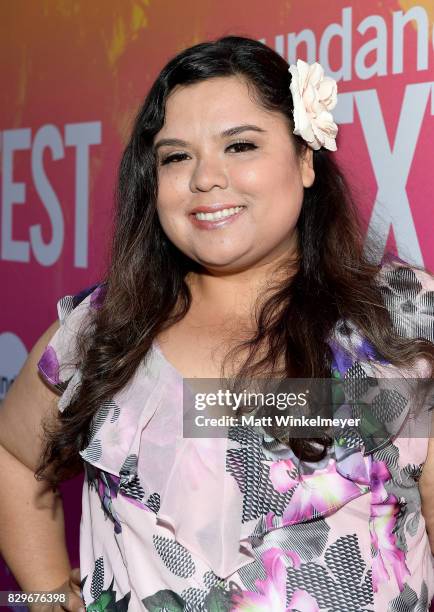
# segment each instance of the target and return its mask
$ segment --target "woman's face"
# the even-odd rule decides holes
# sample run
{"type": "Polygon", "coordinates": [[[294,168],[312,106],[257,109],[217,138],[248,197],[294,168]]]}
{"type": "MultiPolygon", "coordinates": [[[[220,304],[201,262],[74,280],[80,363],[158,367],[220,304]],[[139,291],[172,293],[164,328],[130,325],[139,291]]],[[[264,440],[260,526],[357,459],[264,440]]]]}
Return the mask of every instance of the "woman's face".
{"type": "Polygon", "coordinates": [[[155,135],[154,144],[156,151],[159,183],[157,209],[161,225],[169,239],[185,254],[204,266],[207,270],[217,272],[233,272],[279,261],[294,252],[296,245],[295,228],[302,204],[304,187],[310,187],[315,179],[312,164],[312,151],[308,148],[303,158],[297,157],[286,119],[279,113],[266,111],[250,98],[246,83],[235,77],[220,77],[174,89],[167,101],[164,127],[155,135]],[[242,207],[238,213],[215,220],[200,220],[191,212],[198,207],[222,208],[242,207]],[[167,139],[175,139],[180,142],[163,143],[167,139]]]}

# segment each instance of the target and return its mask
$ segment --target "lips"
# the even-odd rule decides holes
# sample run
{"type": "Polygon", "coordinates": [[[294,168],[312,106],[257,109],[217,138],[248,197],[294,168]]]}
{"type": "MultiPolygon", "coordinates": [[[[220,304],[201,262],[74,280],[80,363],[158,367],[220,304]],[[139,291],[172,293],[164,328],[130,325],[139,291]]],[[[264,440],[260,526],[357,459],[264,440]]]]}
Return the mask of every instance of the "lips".
{"type": "MultiPolygon", "coordinates": [[[[235,223],[237,219],[243,216],[246,206],[239,206],[237,212],[225,216],[221,216],[219,219],[211,220],[198,219],[195,213],[191,213],[189,216],[192,223],[195,227],[201,230],[213,230],[228,226],[233,223],[235,223]]],[[[224,208],[228,208],[226,204],[224,208]]],[[[216,210],[221,210],[221,206],[220,208],[216,210]]],[[[216,208],[212,211],[215,212],[216,208]]]]}
{"type": "Polygon", "coordinates": [[[195,207],[191,212],[190,210],[190,214],[193,214],[201,212],[206,213],[211,213],[230,208],[234,208],[238,206],[244,206],[239,204],[234,203],[230,203],[220,204],[221,203],[213,205],[207,206],[201,206],[195,207]]]}

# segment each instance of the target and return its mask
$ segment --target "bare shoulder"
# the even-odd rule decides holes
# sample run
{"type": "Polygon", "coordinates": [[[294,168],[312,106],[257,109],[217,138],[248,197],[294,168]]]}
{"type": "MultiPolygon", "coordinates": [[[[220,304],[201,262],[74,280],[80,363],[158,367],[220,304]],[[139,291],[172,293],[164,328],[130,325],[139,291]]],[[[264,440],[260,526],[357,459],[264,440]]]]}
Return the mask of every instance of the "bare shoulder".
{"type": "Polygon", "coordinates": [[[56,418],[57,412],[57,400],[59,396],[48,386],[39,373],[37,364],[50,340],[59,327],[59,321],[55,320],[39,338],[32,348],[24,364],[0,406],[0,444],[15,457],[32,470],[36,469],[43,443],[42,436],[42,421],[46,418],[56,418]]]}

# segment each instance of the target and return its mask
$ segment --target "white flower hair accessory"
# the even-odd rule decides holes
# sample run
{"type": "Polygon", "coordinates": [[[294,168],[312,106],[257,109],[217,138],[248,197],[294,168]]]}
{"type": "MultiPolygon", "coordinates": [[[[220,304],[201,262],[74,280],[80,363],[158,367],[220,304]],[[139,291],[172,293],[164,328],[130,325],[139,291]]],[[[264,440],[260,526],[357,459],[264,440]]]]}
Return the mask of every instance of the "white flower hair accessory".
{"type": "Polygon", "coordinates": [[[337,85],[335,80],[330,77],[324,76],[324,71],[321,65],[316,62],[310,65],[299,58],[296,65],[290,65],[289,70],[291,77],[290,89],[292,94],[294,109],[293,114],[295,127],[293,133],[302,137],[312,149],[317,150],[323,147],[332,151],[337,151],[335,139],[339,128],[334,121],[330,111],[337,105],[337,85]]]}

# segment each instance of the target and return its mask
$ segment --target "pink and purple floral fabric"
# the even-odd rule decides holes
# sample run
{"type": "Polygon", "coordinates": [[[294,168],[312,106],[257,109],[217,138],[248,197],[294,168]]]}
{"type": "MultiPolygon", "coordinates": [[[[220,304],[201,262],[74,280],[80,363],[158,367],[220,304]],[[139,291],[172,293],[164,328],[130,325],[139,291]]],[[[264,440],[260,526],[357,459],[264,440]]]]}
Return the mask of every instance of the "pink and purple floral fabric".
{"type": "MultiPolygon", "coordinates": [[[[192,611],[277,612],[426,611],[434,594],[434,568],[421,510],[418,480],[426,457],[429,432],[415,441],[408,426],[404,437],[387,424],[406,423],[412,408],[404,402],[394,402],[381,442],[368,434],[337,439],[325,458],[317,463],[300,462],[290,449],[265,433],[248,427],[230,427],[225,438],[202,439],[182,438],[183,378],[166,359],[156,341],[128,385],[100,408],[93,421],[89,446],[80,453],[85,467],[80,542],[82,593],[88,611],[192,611]]],[[[395,261],[383,265],[379,278],[385,301],[400,335],[434,339],[434,278],[395,261]]],[[[37,364],[42,375],[60,393],[59,410],[64,410],[81,374],[73,364],[75,333],[104,297],[104,285],[96,285],[80,295],[63,297],[57,304],[61,325],[37,364]]],[[[406,376],[384,361],[348,321],[339,323],[329,341],[334,357],[332,375],[363,386],[368,380],[406,376]]],[[[410,375],[428,377],[427,364],[421,359],[410,375]]]]}

